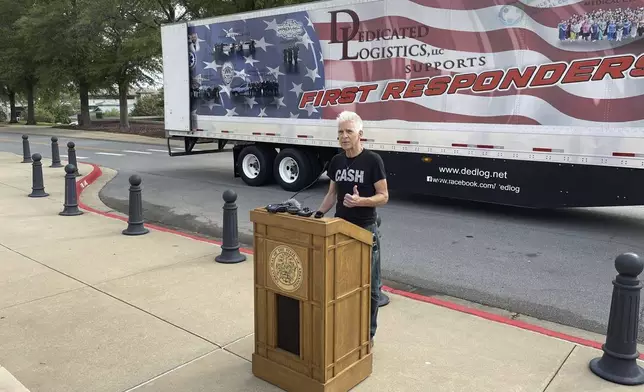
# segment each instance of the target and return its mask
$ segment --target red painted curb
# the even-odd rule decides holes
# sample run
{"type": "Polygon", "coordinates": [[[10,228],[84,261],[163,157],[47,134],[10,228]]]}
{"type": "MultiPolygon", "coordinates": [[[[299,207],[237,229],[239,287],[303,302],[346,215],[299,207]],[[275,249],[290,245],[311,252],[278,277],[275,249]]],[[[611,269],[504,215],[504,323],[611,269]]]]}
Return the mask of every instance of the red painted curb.
{"type": "MultiPolygon", "coordinates": [[[[522,321],[512,319],[499,315],[440,299],[392,288],[384,285],[382,290],[418,301],[427,303],[479,317],[491,321],[508,325],[533,332],[585,346],[602,350],[602,343],[558,332],[522,321]]],[[[81,195],[84,189],[98,179],[102,174],[100,167],[92,163],[82,162],[93,167],[92,171],[84,177],[76,184],[79,203],[79,207],[93,213],[127,222],[127,218],[117,215],[97,210],[88,206],[81,201],[81,195]]],[[[212,244],[221,245],[221,242],[185,233],[175,230],[155,225],[145,224],[150,229],[170,233],[198,241],[212,244]]],[[[252,255],[254,251],[244,248],[240,248],[240,252],[252,255]]],[[[644,352],[638,357],[644,360],[644,352]]]]}
{"type": "MultiPolygon", "coordinates": [[[[487,312],[437,298],[429,297],[405,291],[383,286],[383,290],[415,300],[443,307],[449,309],[472,315],[492,321],[516,327],[545,335],[598,349],[602,349],[602,343],[565,334],[525,322],[508,318],[503,316],[487,312]]],[[[644,353],[639,357],[644,359],[644,353]]]]}
{"type": "MultiPolygon", "coordinates": [[[[97,180],[102,175],[102,171],[99,166],[88,162],[81,162],[93,167],[92,171],[76,183],[79,207],[93,213],[127,222],[127,218],[118,215],[97,210],[83,203],[81,197],[83,190],[97,180]]],[[[219,241],[213,240],[182,232],[164,227],[146,223],[145,226],[150,229],[173,234],[198,241],[217,245],[221,246],[223,244],[219,241]]],[[[252,250],[244,248],[240,248],[240,252],[252,255],[252,250]]]]}

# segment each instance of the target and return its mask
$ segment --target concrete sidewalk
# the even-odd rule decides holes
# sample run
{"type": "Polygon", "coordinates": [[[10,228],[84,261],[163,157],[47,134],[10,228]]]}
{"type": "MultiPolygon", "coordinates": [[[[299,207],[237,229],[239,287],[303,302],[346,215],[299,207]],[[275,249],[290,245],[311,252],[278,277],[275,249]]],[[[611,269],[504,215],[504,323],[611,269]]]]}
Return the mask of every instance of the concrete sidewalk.
{"type": "MultiPolygon", "coordinates": [[[[31,164],[20,164],[21,156],[0,153],[0,294],[0,363],[8,372],[0,370],[0,391],[25,391],[20,386],[6,387],[17,380],[32,392],[120,391],[276,391],[280,389],[252,376],[250,360],[253,348],[253,306],[252,257],[242,264],[226,265],[214,262],[219,246],[156,229],[141,237],[123,236],[124,222],[89,212],[77,217],[58,216],[63,207],[64,169],[51,169],[44,160],[45,185],[49,198],[33,199],[26,196],[31,190],[31,164]]],[[[626,387],[606,382],[590,372],[587,362],[603,353],[599,350],[393,294],[391,304],[380,310],[378,333],[375,340],[373,374],[354,391],[461,391],[466,392],[544,391],[553,392],[644,391],[644,387],[626,387]]],[[[81,173],[91,173],[91,165],[81,165],[81,173]]],[[[85,193],[97,193],[99,188],[91,184],[85,193]]]]}

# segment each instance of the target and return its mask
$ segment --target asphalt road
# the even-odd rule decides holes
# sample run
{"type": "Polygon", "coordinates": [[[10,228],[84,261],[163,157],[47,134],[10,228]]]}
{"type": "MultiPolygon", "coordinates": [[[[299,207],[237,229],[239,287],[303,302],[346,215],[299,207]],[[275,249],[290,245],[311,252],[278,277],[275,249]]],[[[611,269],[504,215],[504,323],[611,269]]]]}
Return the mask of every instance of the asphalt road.
{"type": "MultiPolygon", "coordinates": [[[[516,208],[404,195],[393,193],[388,205],[380,210],[382,218],[382,261],[383,277],[436,292],[599,333],[605,333],[609,313],[615,257],[622,252],[635,252],[644,256],[644,207],[593,208],[543,211],[524,210],[516,208]]],[[[252,208],[284,200],[292,196],[275,185],[253,189],[232,176],[232,152],[186,157],[169,157],[162,146],[81,139],[76,139],[79,160],[98,164],[118,170],[119,174],[101,191],[101,199],[112,208],[127,213],[128,177],[135,172],[143,177],[144,212],[146,220],[219,238],[224,189],[233,189],[238,195],[240,239],[250,245],[252,230],[248,212],[252,208]]],[[[325,193],[328,180],[321,179],[317,185],[296,197],[305,206],[317,208],[325,193]]],[[[22,154],[21,135],[1,133],[0,150],[22,154]]],[[[31,136],[31,151],[50,157],[49,137],[31,136]]],[[[66,138],[60,138],[61,154],[65,154],[66,138]]],[[[644,341],[644,322],[640,322],[640,340],[644,341]]]]}

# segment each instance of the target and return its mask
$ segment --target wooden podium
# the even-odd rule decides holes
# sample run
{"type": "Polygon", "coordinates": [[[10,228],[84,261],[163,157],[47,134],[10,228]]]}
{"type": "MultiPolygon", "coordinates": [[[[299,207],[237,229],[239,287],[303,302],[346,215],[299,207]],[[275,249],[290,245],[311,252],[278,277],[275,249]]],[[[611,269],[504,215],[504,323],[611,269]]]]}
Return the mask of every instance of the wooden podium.
{"type": "Polygon", "coordinates": [[[339,218],[305,218],[287,213],[270,214],[263,207],[250,211],[250,220],[254,222],[255,346],[252,358],[252,369],[254,375],[289,392],[348,391],[369,376],[372,371],[372,356],[370,344],[370,293],[372,233],[339,218]]]}

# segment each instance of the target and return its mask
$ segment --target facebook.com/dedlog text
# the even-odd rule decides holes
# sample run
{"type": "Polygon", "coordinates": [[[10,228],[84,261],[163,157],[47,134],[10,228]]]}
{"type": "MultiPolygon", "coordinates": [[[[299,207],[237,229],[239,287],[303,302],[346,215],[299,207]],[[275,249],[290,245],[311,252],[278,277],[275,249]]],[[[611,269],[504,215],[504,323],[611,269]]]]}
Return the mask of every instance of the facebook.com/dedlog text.
{"type": "MultiPolygon", "coordinates": [[[[495,182],[480,182],[477,180],[443,178],[431,176],[427,176],[427,182],[441,184],[487,189],[507,191],[509,192],[520,193],[520,188],[521,187],[509,184],[499,184],[495,182]]],[[[491,179],[498,179],[507,180],[508,176],[507,171],[496,171],[482,170],[478,168],[471,169],[467,168],[439,167],[439,173],[483,178],[487,180],[491,179]]]]}

